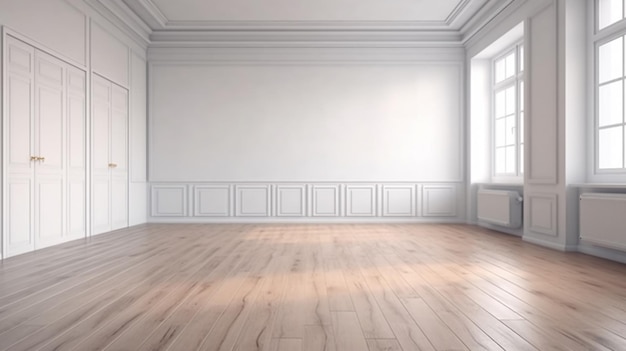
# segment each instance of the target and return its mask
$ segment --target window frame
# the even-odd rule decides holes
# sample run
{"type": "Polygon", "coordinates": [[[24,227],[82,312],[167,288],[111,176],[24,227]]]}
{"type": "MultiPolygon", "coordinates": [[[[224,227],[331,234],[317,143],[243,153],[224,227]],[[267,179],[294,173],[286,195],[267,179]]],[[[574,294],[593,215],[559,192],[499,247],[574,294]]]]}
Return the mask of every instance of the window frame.
{"type": "Polygon", "coordinates": [[[592,159],[589,163],[590,179],[594,181],[622,182],[626,180],[626,0],[622,0],[622,19],[600,29],[600,0],[592,1],[593,10],[591,17],[591,32],[589,44],[591,59],[590,76],[590,87],[593,98],[590,122],[590,150],[592,159]],[[600,127],[600,87],[619,81],[622,81],[622,123],[618,123],[600,127]],[[622,167],[616,168],[600,168],[600,146],[601,142],[600,131],[617,127],[622,127],[622,167]],[[618,78],[612,79],[600,84],[600,46],[622,37],[622,75],[618,78]]]}
{"type": "MultiPolygon", "coordinates": [[[[524,121],[521,117],[525,112],[524,105],[520,96],[525,93],[523,89],[525,82],[525,77],[526,69],[521,65],[525,63],[524,52],[524,40],[523,38],[506,47],[490,59],[490,69],[491,73],[490,84],[491,114],[490,118],[491,138],[491,176],[494,181],[512,181],[516,182],[523,181],[524,173],[524,158],[523,160],[525,142],[524,137],[521,132],[525,130],[523,125],[524,121]],[[514,99],[515,105],[514,109],[515,127],[515,140],[513,146],[515,149],[515,168],[514,172],[506,173],[506,164],[504,173],[498,173],[497,168],[496,159],[497,149],[510,147],[511,145],[497,146],[496,141],[497,137],[496,122],[498,118],[496,115],[496,97],[498,93],[505,91],[513,86],[514,89],[514,99]],[[513,75],[496,83],[496,64],[507,57],[514,53],[515,61],[515,66],[513,75]]],[[[504,119],[508,116],[505,111],[504,119]]]]}

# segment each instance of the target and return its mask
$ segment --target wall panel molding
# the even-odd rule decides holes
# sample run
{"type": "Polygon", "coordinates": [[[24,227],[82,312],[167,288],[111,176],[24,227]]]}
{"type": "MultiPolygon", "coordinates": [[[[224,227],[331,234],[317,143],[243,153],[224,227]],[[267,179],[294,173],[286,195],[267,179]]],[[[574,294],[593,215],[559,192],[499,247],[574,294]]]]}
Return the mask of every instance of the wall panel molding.
{"type": "Polygon", "coordinates": [[[235,202],[236,208],[236,216],[247,217],[266,217],[271,216],[271,185],[235,185],[236,198],[235,202]]]}
{"type": "Polygon", "coordinates": [[[464,222],[460,209],[463,198],[462,183],[417,183],[395,182],[277,182],[273,183],[253,182],[235,182],[152,183],[151,188],[151,206],[150,221],[155,222],[272,222],[383,222],[387,221],[430,222],[464,222]]]}
{"type": "Polygon", "coordinates": [[[193,187],[193,197],[194,201],[193,206],[193,215],[197,217],[217,217],[221,216],[226,217],[231,215],[232,189],[230,185],[197,185],[193,187]]]}
{"type": "Polygon", "coordinates": [[[275,214],[279,217],[301,217],[306,216],[307,212],[306,203],[306,194],[307,186],[302,184],[295,184],[293,185],[276,185],[275,190],[276,207],[275,214]]]}
{"type": "Polygon", "coordinates": [[[411,217],[416,216],[416,185],[382,185],[382,216],[389,217],[411,217]]]}
{"type": "Polygon", "coordinates": [[[336,217],[340,216],[340,208],[341,198],[339,185],[313,185],[311,190],[312,208],[311,216],[316,217],[336,217]]]}
{"type": "Polygon", "coordinates": [[[558,197],[556,194],[542,193],[534,193],[528,195],[529,207],[528,221],[529,225],[529,231],[546,235],[554,236],[558,236],[558,197]]]}
{"type": "Polygon", "coordinates": [[[350,184],[345,186],[345,215],[348,217],[373,217],[377,215],[377,185],[372,184],[370,185],[356,185],[350,184]]]}
{"type": "Polygon", "coordinates": [[[188,191],[186,185],[152,185],[151,196],[151,216],[156,217],[182,217],[187,216],[188,191]]]}
{"type": "Polygon", "coordinates": [[[453,217],[457,216],[457,209],[460,204],[457,200],[457,187],[454,185],[424,185],[422,188],[422,207],[423,211],[422,215],[425,217],[453,217]]]}

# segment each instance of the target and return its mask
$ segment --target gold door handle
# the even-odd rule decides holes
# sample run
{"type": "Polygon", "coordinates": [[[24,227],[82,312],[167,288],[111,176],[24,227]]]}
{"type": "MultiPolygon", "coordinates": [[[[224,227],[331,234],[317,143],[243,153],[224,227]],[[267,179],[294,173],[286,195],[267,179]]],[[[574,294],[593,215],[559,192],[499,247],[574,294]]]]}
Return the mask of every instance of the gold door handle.
{"type": "Polygon", "coordinates": [[[45,162],[45,157],[38,157],[38,161],[45,162]]]}
{"type": "Polygon", "coordinates": [[[30,161],[38,161],[39,157],[35,156],[30,156],[30,161]]]}
{"type": "Polygon", "coordinates": [[[117,164],[113,163],[109,163],[109,168],[116,168],[117,166],[117,164]]]}

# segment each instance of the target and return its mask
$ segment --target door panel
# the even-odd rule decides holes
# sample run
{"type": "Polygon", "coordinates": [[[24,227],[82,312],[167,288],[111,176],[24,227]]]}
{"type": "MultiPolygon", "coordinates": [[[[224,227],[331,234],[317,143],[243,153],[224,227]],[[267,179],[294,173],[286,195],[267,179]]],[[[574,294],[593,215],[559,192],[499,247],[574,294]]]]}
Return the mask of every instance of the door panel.
{"type": "Polygon", "coordinates": [[[32,109],[33,93],[32,80],[10,73],[8,77],[7,92],[7,120],[8,124],[7,129],[8,162],[9,172],[29,172],[33,165],[30,159],[33,148],[31,129],[32,131],[32,109]]]}
{"type": "Polygon", "coordinates": [[[55,87],[41,86],[37,86],[36,115],[36,131],[37,155],[46,159],[37,163],[37,172],[45,171],[47,173],[51,172],[58,173],[63,172],[64,168],[64,144],[65,140],[64,121],[64,100],[62,87],[55,87]]]}
{"type": "Polygon", "coordinates": [[[128,144],[128,95],[125,89],[113,85],[113,94],[111,122],[111,162],[117,166],[113,169],[114,173],[127,172],[128,144]]]}
{"type": "Polygon", "coordinates": [[[92,186],[92,209],[91,213],[92,229],[92,235],[103,233],[111,230],[111,221],[110,208],[111,210],[110,196],[111,192],[110,181],[107,176],[106,178],[99,177],[93,179],[92,186]]]}
{"type": "Polygon", "coordinates": [[[93,135],[92,146],[92,165],[94,174],[103,175],[109,173],[109,152],[110,148],[109,141],[109,113],[110,113],[108,104],[94,101],[92,121],[93,135]]]}
{"type": "Polygon", "coordinates": [[[68,213],[68,218],[67,235],[68,239],[72,239],[82,237],[84,237],[86,233],[86,185],[84,180],[70,180],[68,183],[68,199],[67,203],[68,213]]]}
{"type": "Polygon", "coordinates": [[[126,177],[113,177],[111,182],[112,188],[111,194],[112,208],[112,230],[123,228],[128,226],[128,185],[126,177]]]}
{"type": "Polygon", "coordinates": [[[62,205],[64,201],[64,184],[63,179],[59,179],[38,177],[36,184],[36,191],[35,202],[37,205],[35,227],[37,235],[36,240],[36,249],[56,244],[62,242],[64,238],[64,210],[62,205]]]}
{"type": "Polygon", "coordinates": [[[32,205],[33,201],[32,182],[29,178],[20,178],[16,179],[8,178],[7,190],[5,194],[7,198],[7,211],[5,231],[7,247],[7,255],[9,256],[34,250],[34,241],[32,224],[34,219],[32,205]]]}

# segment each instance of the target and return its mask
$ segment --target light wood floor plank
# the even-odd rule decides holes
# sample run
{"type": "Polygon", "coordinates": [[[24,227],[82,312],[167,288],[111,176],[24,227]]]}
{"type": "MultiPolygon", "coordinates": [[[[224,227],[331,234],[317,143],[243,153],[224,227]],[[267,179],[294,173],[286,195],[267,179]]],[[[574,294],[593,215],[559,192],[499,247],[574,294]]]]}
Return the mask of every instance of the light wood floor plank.
{"type": "Polygon", "coordinates": [[[394,224],[346,225],[150,224],[113,232],[6,259],[0,263],[0,350],[167,350],[292,351],[417,350],[626,350],[626,266],[584,255],[552,251],[523,242],[518,238],[471,226],[394,224]]]}

